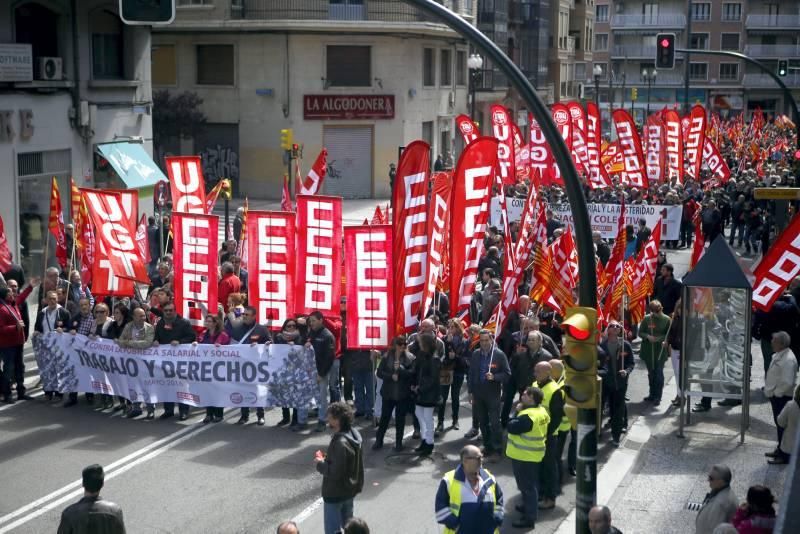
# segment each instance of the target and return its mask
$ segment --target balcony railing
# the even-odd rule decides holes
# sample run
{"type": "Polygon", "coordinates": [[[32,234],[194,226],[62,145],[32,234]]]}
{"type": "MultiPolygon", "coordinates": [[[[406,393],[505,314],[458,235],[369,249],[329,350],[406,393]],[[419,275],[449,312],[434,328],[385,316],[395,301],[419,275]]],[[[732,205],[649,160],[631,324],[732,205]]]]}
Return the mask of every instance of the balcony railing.
{"type": "Polygon", "coordinates": [[[800,44],[795,45],[791,44],[778,44],[774,45],[752,44],[746,46],[744,53],[747,55],[758,58],[800,58],[800,44]]]}
{"type": "Polygon", "coordinates": [[[674,13],[676,14],[627,14],[615,15],[611,17],[611,29],[637,29],[641,28],[664,29],[680,29],[685,27],[686,19],[684,14],[674,13]]]}
{"type": "MultiPolygon", "coordinates": [[[[337,2],[329,0],[242,0],[240,9],[232,10],[231,17],[248,20],[315,20],[397,22],[437,22],[434,18],[405,3],[392,0],[341,0],[337,2]]],[[[443,2],[451,8],[453,1],[443,2]]]]}
{"type": "Polygon", "coordinates": [[[800,26],[800,15],[782,14],[778,15],[766,14],[749,14],[746,19],[745,26],[747,30],[790,30],[797,31],[800,26]]]}
{"type": "Polygon", "coordinates": [[[612,50],[611,56],[617,58],[623,58],[636,59],[645,58],[653,60],[656,56],[656,46],[646,46],[629,44],[627,45],[615,45],[612,50]]]}
{"type": "MultiPolygon", "coordinates": [[[[743,78],[743,84],[745,88],[772,88],[779,89],[777,84],[769,75],[762,73],[754,73],[750,74],[745,74],[743,78]]],[[[800,73],[791,73],[786,76],[781,78],[784,84],[788,87],[796,88],[800,87],[800,73]]]]}

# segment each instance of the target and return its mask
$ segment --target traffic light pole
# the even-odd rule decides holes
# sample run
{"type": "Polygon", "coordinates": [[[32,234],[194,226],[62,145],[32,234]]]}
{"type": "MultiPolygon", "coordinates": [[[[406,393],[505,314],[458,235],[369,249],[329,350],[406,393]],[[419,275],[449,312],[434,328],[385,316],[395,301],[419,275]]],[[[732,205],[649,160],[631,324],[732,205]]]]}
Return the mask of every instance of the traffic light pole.
{"type": "MultiPolygon", "coordinates": [[[[579,301],[582,306],[597,308],[595,260],[588,209],[581,182],[569,152],[560,133],[553,122],[551,114],[536,92],[531,83],[514,63],[489,39],[475,27],[445,7],[432,0],[404,0],[436,18],[454,30],[492,61],[507,77],[539,124],[563,176],[566,191],[572,214],[579,262],[579,301]]],[[[578,432],[576,509],[577,515],[576,534],[589,534],[588,519],[589,509],[596,503],[597,469],[596,460],[597,444],[596,409],[578,409],[578,432]]]]}
{"type": "MultiPolygon", "coordinates": [[[[741,53],[729,51],[713,50],[691,50],[676,48],[676,52],[687,54],[687,64],[688,62],[688,54],[699,55],[711,55],[731,57],[745,61],[757,67],[764,73],[770,76],[782,90],[785,97],[792,107],[793,120],[796,126],[797,132],[797,148],[800,149],[800,113],[797,102],[789,89],[780,78],[770,69],[761,62],[741,53]]],[[[688,108],[688,89],[687,92],[687,100],[686,104],[688,108]]],[[[687,77],[687,88],[688,86],[688,75],[687,77]]]]}

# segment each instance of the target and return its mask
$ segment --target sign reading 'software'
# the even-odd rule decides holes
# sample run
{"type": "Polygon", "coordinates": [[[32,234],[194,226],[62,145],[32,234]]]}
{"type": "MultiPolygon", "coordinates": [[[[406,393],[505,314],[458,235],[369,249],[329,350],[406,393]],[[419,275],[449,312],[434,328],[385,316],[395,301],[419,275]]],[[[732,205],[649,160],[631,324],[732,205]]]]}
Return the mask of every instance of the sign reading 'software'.
{"type": "Polygon", "coordinates": [[[25,82],[33,80],[32,46],[29,44],[0,44],[0,82],[25,82]]]}
{"type": "Polygon", "coordinates": [[[393,119],[395,115],[395,100],[394,95],[329,95],[304,95],[304,119],[308,120],[317,119],[393,119]]]}

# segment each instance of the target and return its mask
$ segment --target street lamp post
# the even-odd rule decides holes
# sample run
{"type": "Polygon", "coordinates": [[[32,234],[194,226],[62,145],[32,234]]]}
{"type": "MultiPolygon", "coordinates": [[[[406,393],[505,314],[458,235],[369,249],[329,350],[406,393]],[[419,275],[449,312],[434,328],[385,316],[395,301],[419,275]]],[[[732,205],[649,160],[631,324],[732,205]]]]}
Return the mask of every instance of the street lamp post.
{"type": "Polygon", "coordinates": [[[645,122],[649,116],[651,92],[652,84],[656,81],[657,71],[655,68],[651,69],[646,69],[646,68],[642,70],[642,77],[647,83],[647,92],[646,109],[645,122]]]}
{"type": "Polygon", "coordinates": [[[470,115],[473,121],[475,121],[476,93],[476,88],[481,72],[480,70],[483,65],[483,58],[478,54],[471,54],[467,61],[467,65],[470,72],[471,98],[471,110],[470,115]]]}
{"type": "Polygon", "coordinates": [[[626,83],[626,73],[623,71],[621,74],[621,96],[620,109],[624,110],[626,83]]]}
{"type": "Polygon", "coordinates": [[[595,65],[593,69],[593,76],[595,88],[595,103],[599,110],[599,86],[600,78],[604,72],[600,66],[601,65],[595,65]]]}

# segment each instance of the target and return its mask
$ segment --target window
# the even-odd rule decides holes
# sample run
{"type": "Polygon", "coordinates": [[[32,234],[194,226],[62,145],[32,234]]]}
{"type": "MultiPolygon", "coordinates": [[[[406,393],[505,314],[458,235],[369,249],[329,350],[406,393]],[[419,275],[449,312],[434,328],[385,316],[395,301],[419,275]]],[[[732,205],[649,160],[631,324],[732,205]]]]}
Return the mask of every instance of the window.
{"type": "Polygon", "coordinates": [[[14,10],[14,27],[16,39],[16,43],[22,43],[31,44],[34,66],[38,63],[38,57],[59,57],[58,34],[59,18],[58,14],[37,3],[26,3],[21,5],[14,10]]]}
{"type": "Polygon", "coordinates": [[[96,80],[104,80],[123,79],[124,75],[123,62],[123,25],[120,19],[112,12],[101,8],[90,13],[90,20],[92,51],[92,78],[96,80]]]}
{"type": "Polygon", "coordinates": [[[691,14],[692,20],[701,21],[706,21],[710,20],[711,16],[711,4],[704,2],[702,3],[692,2],[691,7],[691,14]]]}
{"type": "Polygon", "coordinates": [[[721,33],[721,50],[738,51],[739,49],[739,41],[740,37],[739,33],[721,33]]]}
{"type": "Polygon", "coordinates": [[[177,85],[177,69],[175,51],[174,45],[168,44],[166,45],[153,45],[151,49],[151,59],[152,85],[160,85],[173,86],[177,85]]]}
{"type": "Polygon", "coordinates": [[[690,49],[703,50],[708,49],[709,33],[692,33],[690,41],[690,49]]]}
{"type": "Polygon", "coordinates": [[[741,17],[742,3],[723,3],[722,10],[722,21],[740,21],[741,17]]]}
{"type": "Polygon", "coordinates": [[[734,81],[738,80],[738,73],[739,65],[736,63],[721,63],[720,66],[719,76],[720,80],[730,80],[734,81]]]}
{"type": "Polygon", "coordinates": [[[466,86],[467,55],[466,51],[460,50],[456,52],[456,84],[462,86],[466,86]]]}
{"type": "Polygon", "coordinates": [[[196,80],[198,85],[211,85],[232,86],[235,84],[234,69],[234,45],[196,45],[197,78],[196,80]]]}
{"type": "Polygon", "coordinates": [[[451,50],[447,49],[442,49],[440,52],[440,86],[450,86],[452,83],[452,73],[451,50]]]}
{"type": "Polygon", "coordinates": [[[708,63],[690,63],[689,76],[691,80],[707,80],[708,70],[708,63]]]}
{"type": "Polygon", "coordinates": [[[435,62],[434,49],[428,48],[423,48],[423,86],[435,86],[435,62]]]}
{"type": "Polygon", "coordinates": [[[596,5],[596,22],[604,22],[602,23],[608,22],[609,18],[609,5],[596,5]]]}
{"type": "Polygon", "coordinates": [[[330,86],[349,87],[370,87],[372,83],[371,68],[371,46],[332,45],[326,47],[326,84],[330,86]]]}
{"type": "Polygon", "coordinates": [[[595,34],[594,47],[594,51],[608,51],[608,34],[595,34]]]}

